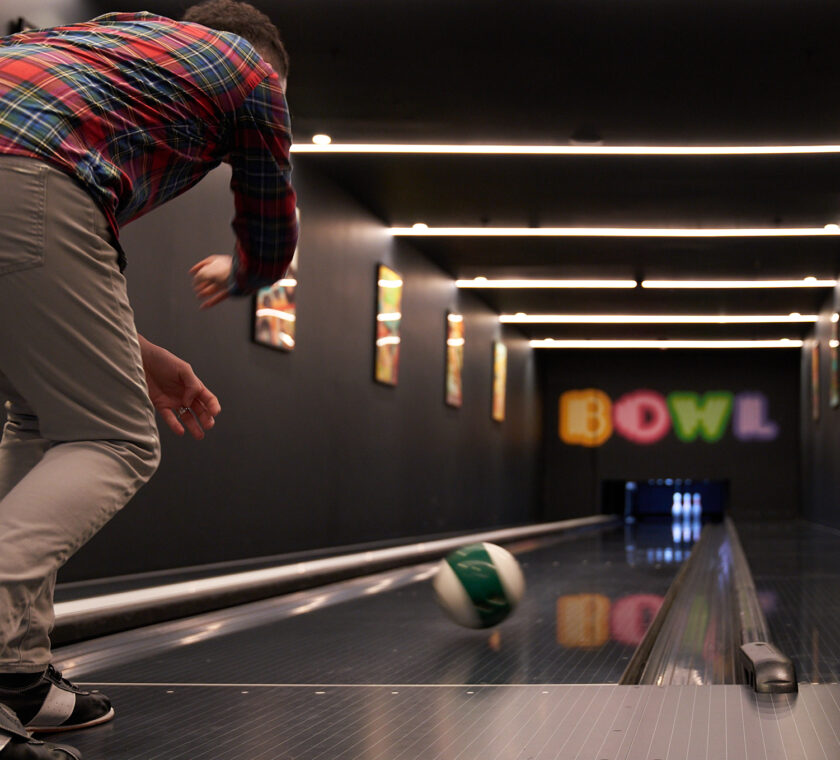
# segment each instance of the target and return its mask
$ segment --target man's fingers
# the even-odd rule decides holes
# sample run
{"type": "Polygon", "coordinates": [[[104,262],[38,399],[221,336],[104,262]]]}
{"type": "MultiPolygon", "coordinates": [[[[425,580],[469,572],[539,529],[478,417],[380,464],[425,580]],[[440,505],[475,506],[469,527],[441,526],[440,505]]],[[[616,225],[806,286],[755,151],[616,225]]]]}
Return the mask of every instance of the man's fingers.
{"type": "MultiPolygon", "coordinates": [[[[215,416],[205,404],[202,399],[197,398],[189,408],[201,427],[206,430],[212,428],[215,424],[215,416]]],[[[216,403],[216,407],[218,408],[218,403],[216,403]]]]}
{"type": "Polygon", "coordinates": [[[205,406],[196,404],[193,408],[193,411],[202,427],[206,430],[211,429],[215,424],[215,420],[213,416],[205,406]],[[195,406],[199,406],[199,410],[195,410],[195,406]]]}
{"type": "Polygon", "coordinates": [[[184,388],[184,392],[182,398],[182,406],[188,408],[192,408],[194,404],[204,389],[204,385],[195,374],[190,366],[187,364],[181,374],[181,378],[184,388]]]}
{"type": "Polygon", "coordinates": [[[179,416],[183,425],[196,440],[202,440],[204,437],[204,432],[189,408],[179,416]]]}
{"type": "Polygon", "coordinates": [[[209,281],[196,281],[194,284],[194,290],[197,294],[201,294],[218,290],[218,286],[214,282],[207,280],[209,281]]]}
{"type": "Polygon", "coordinates": [[[189,390],[184,398],[184,406],[189,408],[194,414],[201,426],[207,429],[214,426],[215,422],[214,418],[221,410],[217,397],[202,384],[198,384],[189,390]]]}
{"type": "Polygon", "coordinates": [[[173,410],[169,409],[160,410],[161,415],[169,428],[177,435],[182,436],[184,433],[184,427],[180,424],[179,419],[173,410]]]}
{"type": "Polygon", "coordinates": [[[228,297],[227,290],[210,283],[200,286],[196,286],[194,289],[196,296],[201,303],[201,308],[208,308],[215,305],[228,297]]]}
{"type": "Polygon", "coordinates": [[[217,397],[205,387],[203,387],[198,395],[198,399],[204,408],[210,415],[214,417],[220,413],[221,407],[217,397]]]}
{"type": "Polygon", "coordinates": [[[196,273],[210,262],[212,257],[207,257],[202,260],[198,262],[190,268],[189,273],[192,274],[196,273]]]}
{"type": "Polygon", "coordinates": [[[195,288],[196,295],[200,298],[211,297],[221,292],[222,292],[220,288],[214,285],[210,284],[206,284],[195,288]]]}
{"type": "Polygon", "coordinates": [[[221,275],[216,272],[219,268],[217,262],[221,257],[212,256],[204,259],[191,267],[189,271],[193,276],[193,291],[200,302],[200,308],[205,309],[216,305],[228,297],[226,282],[221,282],[221,275]]]}

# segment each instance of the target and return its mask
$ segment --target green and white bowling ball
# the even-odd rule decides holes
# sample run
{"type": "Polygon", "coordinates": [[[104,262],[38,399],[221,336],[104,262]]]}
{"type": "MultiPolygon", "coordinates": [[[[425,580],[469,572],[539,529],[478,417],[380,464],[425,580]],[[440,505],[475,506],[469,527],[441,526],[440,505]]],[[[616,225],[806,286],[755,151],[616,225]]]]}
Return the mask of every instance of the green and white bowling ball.
{"type": "Polygon", "coordinates": [[[432,583],[439,603],[448,616],[458,624],[472,628],[486,628],[494,626],[503,621],[513,610],[522,598],[525,586],[523,573],[517,561],[511,553],[499,546],[484,542],[467,545],[454,551],[439,563],[432,583]]]}

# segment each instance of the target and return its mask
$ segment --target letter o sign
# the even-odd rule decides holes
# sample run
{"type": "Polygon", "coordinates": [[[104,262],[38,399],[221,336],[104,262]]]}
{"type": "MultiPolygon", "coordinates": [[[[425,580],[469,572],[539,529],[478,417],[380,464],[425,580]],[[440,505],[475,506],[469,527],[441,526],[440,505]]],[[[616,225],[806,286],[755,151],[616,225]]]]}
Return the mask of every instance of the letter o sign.
{"type": "Polygon", "coordinates": [[[637,390],[623,396],[615,402],[613,410],[615,430],[624,437],[636,444],[647,445],[656,443],[668,433],[671,427],[671,419],[665,398],[658,392],[647,390],[637,390]]]}

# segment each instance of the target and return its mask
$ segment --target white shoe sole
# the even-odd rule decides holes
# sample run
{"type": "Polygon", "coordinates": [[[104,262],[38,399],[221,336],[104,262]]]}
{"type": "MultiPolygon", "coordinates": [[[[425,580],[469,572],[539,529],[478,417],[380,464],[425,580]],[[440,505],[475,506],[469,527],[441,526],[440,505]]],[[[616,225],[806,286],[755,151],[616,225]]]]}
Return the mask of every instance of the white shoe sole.
{"type": "Polygon", "coordinates": [[[113,706],[109,712],[98,718],[82,723],[69,725],[51,726],[37,726],[25,725],[26,729],[33,734],[66,732],[79,730],[105,723],[113,719],[115,714],[113,706]]]}

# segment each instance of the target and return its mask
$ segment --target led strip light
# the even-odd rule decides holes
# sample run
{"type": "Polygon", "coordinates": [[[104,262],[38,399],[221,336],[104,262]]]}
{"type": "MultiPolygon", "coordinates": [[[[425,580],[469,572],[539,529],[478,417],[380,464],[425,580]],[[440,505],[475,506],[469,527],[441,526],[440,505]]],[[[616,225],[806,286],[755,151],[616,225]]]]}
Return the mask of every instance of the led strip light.
{"type": "Polygon", "coordinates": [[[803,341],[787,339],[775,340],[585,340],[566,340],[547,339],[529,341],[529,345],[533,348],[556,349],[739,349],[775,348],[801,348],[803,341]]]}
{"type": "MultiPolygon", "coordinates": [[[[789,280],[643,280],[640,287],[648,289],[726,289],[781,288],[829,288],[837,286],[837,279],[820,279],[810,276],[801,279],[789,280]]],[[[565,279],[517,279],[476,277],[472,279],[457,279],[455,285],[460,288],[488,289],[492,288],[507,289],[527,288],[544,289],[603,288],[618,288],[631,289],[640,285],[634,280],[565,279]]]]}
{"type": "Polygon", "coordinates": [[[840,145],[744,146],[581,146],[559,145],[532,145],[428,144],[350,143],[332,143],[327,135],[318,135],[318,144],[296,143],[291,146],[291,152],[298,154],[416,154],[449,155],[542,155],[571,156],[757,156],[780,155],[815,155],[840,153],[840,145]]]}
{"type": "Polygon", "coordinates": [[[654,315],[629,314],[625,315],[548,314],[533,315],[521,313],[517,314],[502,314],[499,318],[500,322],[510,324],[765,324],[788,323],[816,323],[819,315],[805,315],[794,313],[787,315],[654,315]]]}
{"type": "Polygon", "coordinates": [[[812,228],[624,228],[602,227],[432,227],[422,224],[416,224],[410,227],[392,227],[387,229],[394,237],[610,237],[649,238],[708,238],[833,237],[840,236],[840,228],[834,225],[812,228]]]}

